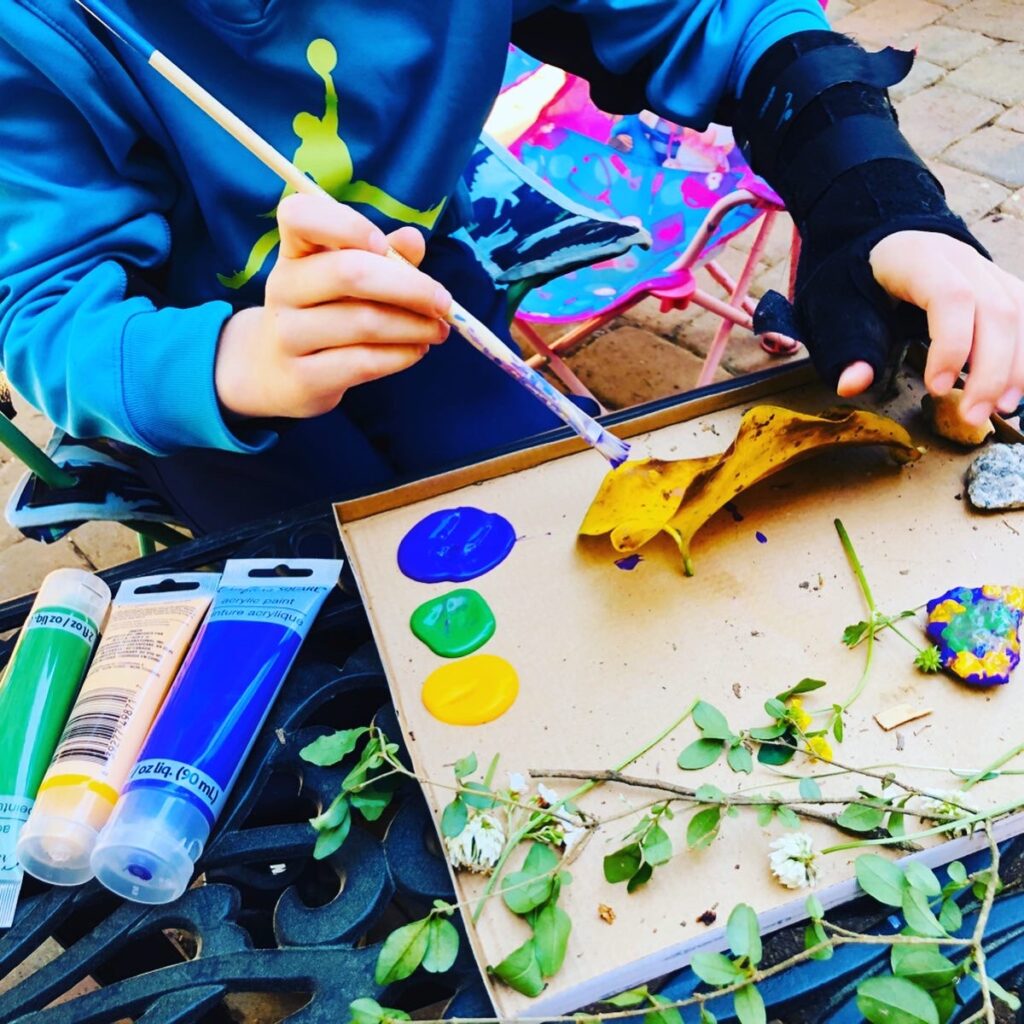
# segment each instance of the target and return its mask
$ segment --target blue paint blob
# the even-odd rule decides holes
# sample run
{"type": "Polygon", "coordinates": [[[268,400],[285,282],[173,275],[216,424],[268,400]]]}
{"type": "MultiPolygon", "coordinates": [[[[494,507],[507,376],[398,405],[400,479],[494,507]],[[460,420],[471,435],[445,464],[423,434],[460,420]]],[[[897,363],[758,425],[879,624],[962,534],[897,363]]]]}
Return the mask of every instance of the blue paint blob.
{"type": "Polygon", "coordinates": [[[432,513],[414,526],[401,541],[397,555],[399,568],[408,578],[425,583],[469,581],[489,572],[507,557],[516,542],[516,536],[511,524],[499,514],[488,513],[474,507],[466,506],[432,513]]]}
{"type": "Polygon", "coordinates": [[[616,568],[626,571],[633,571],[643,559],[639,554],[631,554],[615,561],[616,568]]]}
{"type": "Polygon", "coordinates": [[[767,537],[761,532],[759,531],[755,533],[755,537],[758,543],[763,544],[767,543],[767,537]]]}

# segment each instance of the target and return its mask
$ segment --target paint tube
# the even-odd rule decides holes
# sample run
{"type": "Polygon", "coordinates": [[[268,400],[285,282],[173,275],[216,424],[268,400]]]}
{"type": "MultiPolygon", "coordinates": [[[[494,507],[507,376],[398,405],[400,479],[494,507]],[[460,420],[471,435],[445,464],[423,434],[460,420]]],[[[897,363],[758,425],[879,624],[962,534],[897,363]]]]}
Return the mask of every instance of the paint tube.
{"type": "Polygon", "coordinates": [[[122,583],[114,600],[104,634],[17,845],[17,856],[24,870],[50,884],[69,885],[82,884],[92,877],[90,858],[101,828],[108,820],[147,735],[213,597],[219,577],[215,572],[144,577],[122,583]]]}
{"type": "Polygon", "coordinates": [[[16,844],[76,696],[110,601],[110,590],[101,579],[80,569],[61,569],[50,573],[43,582],[0,682],[0,927],[11,927],[22,882],[22,869],[16,858],[16,844]]]}
{"type": "Polygon", "coordinates": [[[92,867],[100,883],[126,899],[155,904],[173,901],[186,890],[212,828],[318,611],[339,578],[341,562],[321,560],[293,560],[283,566],[273,560],[228,561],[209,614],[173,685],[93,853],[92,867]]]}

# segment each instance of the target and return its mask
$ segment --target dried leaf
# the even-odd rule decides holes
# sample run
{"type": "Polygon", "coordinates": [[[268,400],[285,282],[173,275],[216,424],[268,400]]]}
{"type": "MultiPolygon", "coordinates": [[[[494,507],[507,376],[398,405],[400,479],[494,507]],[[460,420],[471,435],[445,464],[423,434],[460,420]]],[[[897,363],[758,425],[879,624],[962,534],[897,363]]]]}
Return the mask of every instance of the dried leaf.
{"type": "Polygon", "coordinates": [[[904,462],[921,456],[905,429],[890,418],[862,410],[842,409],[814,416],[772,406],[758,406],[744,414],[734,443],[721,455],[688,460],[666,461],[652,459],[629,462],[607,474],[578,532],[588,537],[609,534],[614,549],[631,554],[662,531],[670,534],[679,546],[687,573],[692,572],[690,548],[694,535],[721,508],[745,490],[788,465],[828,448],[839,446],[889,445],[904,462]]]}

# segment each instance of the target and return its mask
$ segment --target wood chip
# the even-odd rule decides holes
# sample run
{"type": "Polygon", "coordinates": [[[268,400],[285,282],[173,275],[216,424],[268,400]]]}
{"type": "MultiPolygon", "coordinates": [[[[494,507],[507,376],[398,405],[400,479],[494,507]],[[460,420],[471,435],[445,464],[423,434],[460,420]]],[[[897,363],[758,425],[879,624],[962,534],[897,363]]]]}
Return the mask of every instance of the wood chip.
{"type": "Polygon", "coordinates": [[[614,910],[609,906],[603,903],[598,905],[598,914],[602,921],[608,924],[613,924],[616,918],[614,910]]]}
{"type": "Polygon", "coordinates": [[[883,730],[888,731],[931,714],[933,709],[907,704],[900,704],[878,713],[874,716],[877,723],[883,730]]]}

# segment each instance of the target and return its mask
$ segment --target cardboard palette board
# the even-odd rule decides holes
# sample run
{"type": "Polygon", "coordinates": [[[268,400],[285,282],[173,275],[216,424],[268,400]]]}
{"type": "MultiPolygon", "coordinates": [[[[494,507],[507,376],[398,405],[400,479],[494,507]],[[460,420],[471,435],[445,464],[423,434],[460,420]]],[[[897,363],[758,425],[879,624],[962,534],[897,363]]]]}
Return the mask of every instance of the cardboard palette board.
{"type": "MultiPolygon", "coordinates": [[[[883,612],[914,608],[956,585],[1024,584],[1024,517],[972,512],[963,493],[963,474],[974,456],[930,436],[919,413],[920,385],[903,379],[898,397],[878,409],[903,422],[928,454],[902,469],[880,448],[841,450],[809,459],[761,483],[708,523],[694,542],[695,577],[684,577],[675,545],[663,536],[647,545],[635,570],[623,571],[607,538],[577,539],[577,529],[608,468],[600,456],[566,440],[336,507],[343,538],[365,600],[413,762],[420,777],[451,785],[453,761],[475,751],[481,766],[500,753],[500,783],[506,771],[609,769],[643,747],[700,697],[722,710],[734,730],[768,724],[763,702],[806,676],[828,681],[805,701],[810,711],[844,701],[858,684],[865,652],[841,644],[843,628],[866,617],[865,605],[833,526],[837,516],[846,524],[883,612]],[[408,618],[419,604],[458,585],[417,583],[400,573],[395,553],[406,532],[431,512],[466,505],[500,513],[513,524],[519,540],[504,563],[471,583],[493,608],[498,630],[481,652],[502,656],[519,672],[520,695],[507,714],[482,727],[454,727],[432,718],[420,699],[424,679],[444,662],[411,633],[408,618]]],[[[498,1015],[511,1018],[568,1012],[684,966],[696,950],[725,948],[725,917],[739,901],[755,907],[766,930],[802,919],[805,894],[784,889],[768,871],[769,842],[787,832],[776,820],[762,829],[749,808],[724,818],[720,835],[706,850],[686,850],[687,809],[666,824],[677,855],[634,895],[604,881],[602,859],[616,848],[657,792],[606,783],[579,801],[592,816],[618,819],[600,828],[569,866],[573,879],[559,901],[574,921],[566,963],[537,999],[526,998],[484,974],[498,1015]]],[[[875,665],[865,691],[847,714],[845,741],[834,748],[837,760],[861,767],[888,765],[903,780],[926,789],[951,788],[956,780],[927,766],[981,769],[1019,742],[1024,679],[996,689],[973,689],[946,676],[920,674],[913,666],[913,651],[890,631],[876,646],[875,665]],[[873,717],[899,704],[932,711],[886,732],[873,717]]],[[[799,371],[724,394],[704,396],[628,422],[617,431],[632,438],[634,457],[685,458],[724,451],[745,409],[764,402],[813,413],[836,405],[826,390],[799,371]]],[[[701,772],[683,772],[675,759],[700,734],[690,721],[628,769],[631,775],[692,787],[711,782],[727,793],[776,790],[796,799],[796,786],[759,763],[751,775],[735,774],[723,762],[701,772]]],[[[480,966],[495,965],[530,936],[526,925],[493,898],[467,930],[480,966]]],[[[855,850],[821,857],[817,892],[827,907],[853,896],[855,850]]],[[[977,809],[1012,801],[1021,791],[1018,777],[1006,774],[970,790],[977,809]]],[[[925,844],[922,858],[940,864],[982,844],[980,836],[925,844]]],[[[851,798],[867,779],[838,776],[820,780],[824,795],[851,798]]],[[[828,824],[803,823],[819,849],[848,840],[828,824]]],[[[485,884],[479,876],[461,873],[454,878],[459,899],[473,903],[485,884]]],[[[426,782],[424,788],[436,823],[452,793],[426,782]]],[[[798,755],[787,769],[808,774],[827,770],[798,755]]],[[[921,615],[902,624],[917,642],[925,644],[921,615]]],[[[1003,821],[1000,835],[1024,830],[1020,818],[1003,821]]],[[[577,783],[552,781],[561,796],[577,783]]]]}

